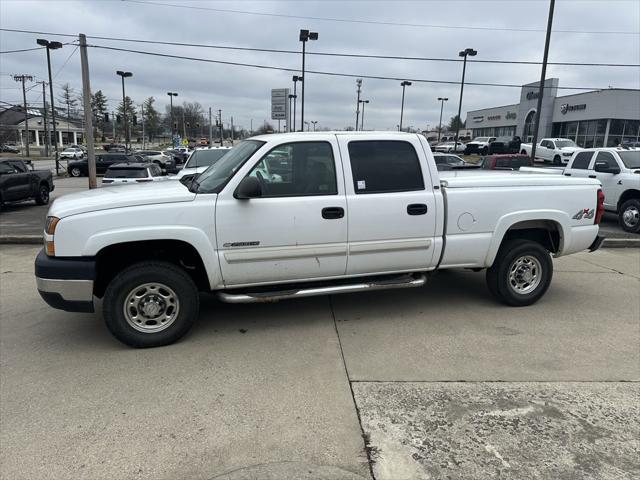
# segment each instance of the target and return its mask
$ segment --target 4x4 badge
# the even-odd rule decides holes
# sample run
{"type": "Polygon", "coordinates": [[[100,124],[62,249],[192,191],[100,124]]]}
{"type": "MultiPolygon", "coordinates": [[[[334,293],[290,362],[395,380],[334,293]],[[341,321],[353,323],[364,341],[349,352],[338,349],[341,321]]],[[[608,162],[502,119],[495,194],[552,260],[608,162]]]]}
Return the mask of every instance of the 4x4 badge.
{"type": "Polygon", "coordinates": [[[591,209],[585,208],[585,209],[578,211],[572,218],[576,220],[587,219],[591,219],[594,217],[595,213],[595,209],[591,209]]]}

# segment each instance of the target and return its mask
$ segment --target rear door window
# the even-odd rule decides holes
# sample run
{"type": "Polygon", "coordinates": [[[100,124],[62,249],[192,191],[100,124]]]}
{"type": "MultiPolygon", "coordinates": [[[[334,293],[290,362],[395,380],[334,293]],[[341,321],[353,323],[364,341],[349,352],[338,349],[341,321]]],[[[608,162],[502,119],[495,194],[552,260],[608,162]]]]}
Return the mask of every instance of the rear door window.
{"type": "Polygon", "coordinates": [[[593,155],[593,152],[588,151],[586,152],[581,152],[577,153],[572,164],[572,169],[584,169],[584,170],[588,169],[590,161],[593,155]]]}
{"type": "Polygon", "coordinates": [[[424,190],[424,182],[418,156],[413,146],[407,141],[351,141],[348,145],[355,194],[370,194],[424,190]]]}

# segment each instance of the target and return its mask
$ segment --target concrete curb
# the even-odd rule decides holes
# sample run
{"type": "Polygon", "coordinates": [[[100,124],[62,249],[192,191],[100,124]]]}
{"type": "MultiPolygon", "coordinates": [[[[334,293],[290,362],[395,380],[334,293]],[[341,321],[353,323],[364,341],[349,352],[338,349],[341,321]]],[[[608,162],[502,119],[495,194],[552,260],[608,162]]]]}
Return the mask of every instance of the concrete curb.
{"type": "MultiPolygon", "coordinates": [[[[43,239],[42,235],[0,235],[0,244],[43,244],[43,239]]],[[[640,248],[640,235],[636,238],[606,238],[603,243],[601,248],[640,248]]]]}

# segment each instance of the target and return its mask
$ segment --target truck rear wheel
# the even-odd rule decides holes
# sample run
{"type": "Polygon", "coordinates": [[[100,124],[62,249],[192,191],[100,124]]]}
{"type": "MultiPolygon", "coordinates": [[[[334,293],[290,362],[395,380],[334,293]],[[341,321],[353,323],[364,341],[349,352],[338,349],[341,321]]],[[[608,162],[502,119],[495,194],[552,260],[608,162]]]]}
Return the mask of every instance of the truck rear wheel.
{"type": "Polygon", "coordinates": [[[35,197],[35,201],[37,205],[46,205],[49,203],[50,195],[49,186],[46,184],[41,184],[35,197]]]}
{"type": "Polygon", "coordinates": [[[110,282],[106,290],[103,303],[103,312],[106,324],[111,333],[124,344],[137,348],[156,347],[174,343],[187,333],[197,319],[199,308],[198,290],[190,276],[182,269],[170,263],[153,261],[147,261],[134,264],[121,272],[110,282]]]}
{"type": "Polygon", "coordinates": [[[503,303],[512,306],[525,306],[533,304],[541,298],[547,290],[551,282],[553,274],[553,264],[549,252],[539,244],[530,240],[514,239],[503,243],[492,266],[487,270],[486,279],[489,290],[493,296],[503,303]]]}
{"type": "Polygon", "coordinates": [[[633,233],[640,233],[640,199],[629,199],[621,205],[619,212],[619,221],[621,226],[625,231],[633,233]]]}

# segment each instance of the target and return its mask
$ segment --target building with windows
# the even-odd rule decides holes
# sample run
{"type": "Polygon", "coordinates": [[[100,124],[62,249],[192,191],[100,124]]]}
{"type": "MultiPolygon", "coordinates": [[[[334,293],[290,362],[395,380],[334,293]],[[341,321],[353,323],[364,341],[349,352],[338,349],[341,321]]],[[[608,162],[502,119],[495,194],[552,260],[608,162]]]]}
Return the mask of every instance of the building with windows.
{"type": "MultiPolygon", "coordinates": [[[[611,146],[640,141],[640,90],[630,89],[614,89],[598,90],[563,96],[558,96],[559,78],[545,79],[545,88],[543,97],[538,138],[549,137],[570,138],[583,148],[611,146]]],[[[536,113],[539,81],[521,86],[519,103],[467,112],[466,126],[473,130],[473,137],[484,136],[519,136],[525,142],[532,142],[536,113]]]]}
{"type": "MultiPolygon", "coordinates": [[[[22,106],[13,106],[8,108],[0,108],[0,142],[13,143],[23,146],[26,144],[27,138],[25,131],[25,114],[22,106]]],[[[27,108],[29,132],[29,145],[38,147],[45,145],[48,137],[50,145],[54,145],[53,132],[53,124],[50,112],[47,118],[48,125],[45,125],[43,112],[41,108],[27,108]]],[[[72,119],[66,119],[66,113],[62,115],[56,107],[56,125],[57,141],[59,146],[83,143],[83,128],[72,119]]]]}

